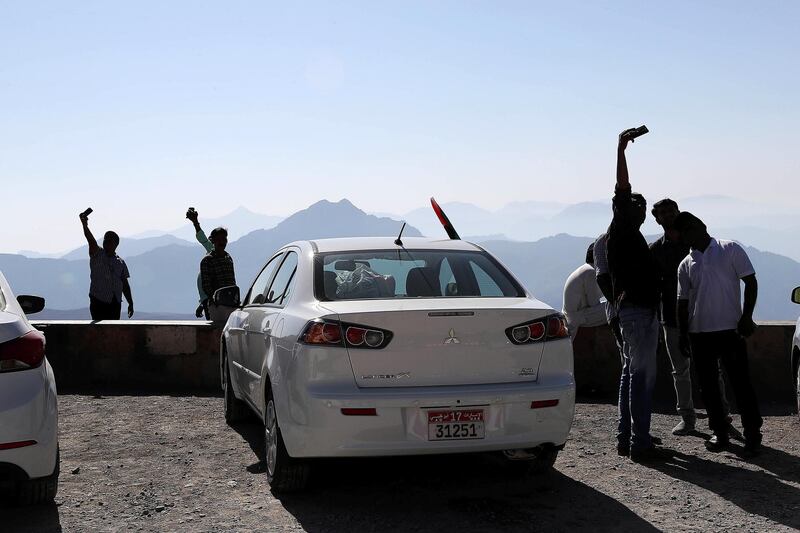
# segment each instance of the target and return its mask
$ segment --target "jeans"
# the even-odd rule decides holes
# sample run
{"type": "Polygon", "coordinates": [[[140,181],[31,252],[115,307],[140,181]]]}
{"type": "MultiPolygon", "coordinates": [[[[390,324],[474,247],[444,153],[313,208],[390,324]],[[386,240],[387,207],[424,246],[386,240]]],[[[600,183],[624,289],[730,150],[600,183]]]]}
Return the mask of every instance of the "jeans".
{"type": "Polygon", "coordinates": [[[762,421],[756,396],[750,381],[746,346],[745,342],[734,329],[724,331],[690,334],[692,354],[700,381],[702,396],[708,412],[710,429],[716,434],[726,435],[729,427],[729,423],[722,404],[719,386],[719,361],[721,361],[730,380],[740,414],[745,439],[760,441],[762,421]]]}
{"type": "Polygon", "coordinates": [[[662,330],[665,348],[671,364],[674,384],[677,400],[677,410],[683,419],[689,421],[694,421],[696,417],[692,396],[691,367],[691,359],[684,356],[679,347],[679,329],[676,327],[663,325],[662,330]]]}
{"type": "Polygon", "coordinates": [[[618,432],[617,436],[620,446],[630,445],[631,449],[645,449],[651,447],[650,429],[652,409],[652,396],[655,385],[657,365],[656,356],[660,326],[654,309],[632,306],[622,306],[619,311],[619,320],[624,344],[623,355],[624,360],[620,382],[618,432]]]}

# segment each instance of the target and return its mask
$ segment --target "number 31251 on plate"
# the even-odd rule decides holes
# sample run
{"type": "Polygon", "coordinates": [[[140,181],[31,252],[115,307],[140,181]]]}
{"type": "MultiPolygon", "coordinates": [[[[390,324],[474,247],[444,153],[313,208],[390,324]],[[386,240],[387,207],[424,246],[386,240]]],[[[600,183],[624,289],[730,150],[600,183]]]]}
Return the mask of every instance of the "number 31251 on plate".
{"type": "Polygon", "coordinates": [[[428,412],[428,440],[454,440],[481,439],[485,438],[484,419],[484,412],[480,409],[470,409],[466,410],[440,410],[428,412]]]}

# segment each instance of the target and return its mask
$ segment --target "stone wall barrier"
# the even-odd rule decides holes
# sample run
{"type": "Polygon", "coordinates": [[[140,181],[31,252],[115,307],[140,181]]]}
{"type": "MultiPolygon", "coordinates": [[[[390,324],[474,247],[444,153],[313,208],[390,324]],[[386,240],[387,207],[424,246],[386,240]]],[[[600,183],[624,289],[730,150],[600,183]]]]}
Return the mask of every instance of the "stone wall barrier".
{"type": "MultiPolygon", "coordinates": [[[[47,357],[54,369],[60,390],[87,388],[125,391],[181,393],[190,392],[220,393],[218,344],[221,330],[204,321],[106,321],[95,323],[88,321],[38,321],[33,324],[45,332],[47,341],[47,357]]],[[[784,405],[787,411],[794,402],[794,384],[790,369],[790,347],[795,324],[787,322],[761,323],[756,333],[748,342],[751,375],[760,402],[784,405]]],[[[574,344],[576,381],[579,394],[615,399],[620,370],[620,360],[612,334],[607,327],[581,328],[574,344]]],[[[663,402],[674,401],[670,366],[666,355],[660,346],[656,399],[663,402]]]]}

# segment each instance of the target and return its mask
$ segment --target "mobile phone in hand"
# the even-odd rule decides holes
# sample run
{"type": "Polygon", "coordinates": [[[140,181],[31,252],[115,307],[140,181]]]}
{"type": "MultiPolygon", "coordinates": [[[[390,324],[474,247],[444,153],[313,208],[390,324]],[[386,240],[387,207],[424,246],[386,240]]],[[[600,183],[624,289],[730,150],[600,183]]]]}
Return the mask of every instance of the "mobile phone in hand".
{"type": "Polygon", "coordinates": [[[649,132],[648,128],[644,125],[639,127],[632,130],[625,135],[627,139],[632,141],[636,138],[649,132]]]}

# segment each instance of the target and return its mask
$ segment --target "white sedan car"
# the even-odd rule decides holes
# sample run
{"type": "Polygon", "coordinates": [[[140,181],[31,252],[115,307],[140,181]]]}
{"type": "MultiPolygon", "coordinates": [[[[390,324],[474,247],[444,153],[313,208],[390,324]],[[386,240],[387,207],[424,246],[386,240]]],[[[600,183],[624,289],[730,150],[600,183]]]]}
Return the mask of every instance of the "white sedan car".
{"type": "Polygon", "coordinates": [[[44,307],[44,299],[32,296],[22,296],[15,298],[4,276],[0,272],[0,492],[11,492],[18,503],[31,504],[52,502],[57,492],[59,467],[57,430],[58,426],[57,395],[53,372],[45,356],[45,339],[43,334],[31,326],[26,317],[26,313],[36,313],[44,307]]]}
{"type": "Polygon", "coordinates": [[[308,458],[378,456],[500,451],[509,459],[537,470],[549,469],[565,443],[573,420],[575,392],[572,349],[563,315],[532,297],[502,264],[480,247],[460,240],[403,239],[401,244],[390,238],[355,238],[296,242],[285,246],[269,259],[240,304],[236,287],[217,291],[215,302],[236,308],[225,325],[221,341],[221,372],[226,418],[230,423],[253,411],[264,421],[267,450],[266,461],[268,480],[275,491],[300,490],[308,480],[308,458]]]}

